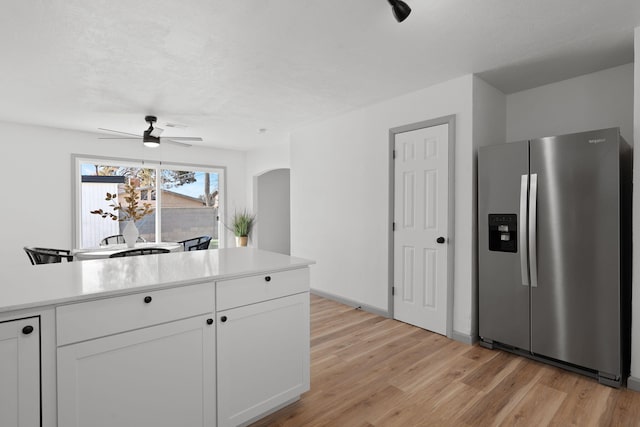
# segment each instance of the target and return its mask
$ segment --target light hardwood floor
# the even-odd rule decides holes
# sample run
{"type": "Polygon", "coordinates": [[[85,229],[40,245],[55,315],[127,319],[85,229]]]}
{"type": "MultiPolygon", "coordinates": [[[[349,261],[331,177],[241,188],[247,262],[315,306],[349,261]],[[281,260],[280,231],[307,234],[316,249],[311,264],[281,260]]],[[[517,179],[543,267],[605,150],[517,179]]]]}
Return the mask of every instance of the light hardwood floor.
{"type": "Polygon", "coordinates": [[[640,426],[640,393],[624,389],[617,390],[600,384],[595,380],[501,351],[466,345],[404,323],[371,314],[315,296],[311,296],[311,389],[297,402],[259,421],[251,426],[325,426],[348,427],[383,426],[563,426],[640,426]]]}

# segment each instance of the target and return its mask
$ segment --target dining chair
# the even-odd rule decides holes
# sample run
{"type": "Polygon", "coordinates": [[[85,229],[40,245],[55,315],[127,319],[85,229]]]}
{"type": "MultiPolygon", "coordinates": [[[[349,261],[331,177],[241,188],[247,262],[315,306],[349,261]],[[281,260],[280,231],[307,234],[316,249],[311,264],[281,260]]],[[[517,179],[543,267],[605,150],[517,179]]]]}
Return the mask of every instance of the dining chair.
{"type": "Polygon", "coordinates": [[[210,241],[212,240],[212,237],[206,235],[177,242],[183,244],[183,251],[205,250],[209,248],[210,241]]]}
{"type": "MultiPolygon", "coordinates": [[[[100,245],[103,246],[113,244],[122,244],[126,243],[124,238],[122,234],[117,234],[119,235],[114,235],[106,237],[101,240],[100,245]]],[[[145,242],[147,241],[142,237],[138,237],[137,240],[138,243],[145,242]]]]}
{"type": "Polygon", "coordinates": [[[24,250],[28,256],[32,265],[56,263],[61,263],[63,258],[68,262],[74,261],[70,250],[49,248],[33,247],[23,247],[24,250]]]}
{"type": "Polygon", "coordinates": [[[136,248],[134,249],[124,250],[111,254],[108,258],[113,258],[134,256],[156,254],[160,254],[169,253],[170,250],[163,248],[136,248]]]}

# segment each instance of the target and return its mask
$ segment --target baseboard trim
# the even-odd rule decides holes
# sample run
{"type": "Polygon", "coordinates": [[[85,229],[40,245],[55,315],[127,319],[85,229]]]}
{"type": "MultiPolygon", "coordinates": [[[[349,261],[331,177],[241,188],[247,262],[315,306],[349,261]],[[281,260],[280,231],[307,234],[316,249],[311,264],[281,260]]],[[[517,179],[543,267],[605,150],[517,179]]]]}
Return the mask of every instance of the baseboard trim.
{"type": "Polygon", "coordinates": [[[374,307],[346,298],[333,294],[311,288],[311,293],[318,296],[349,306],[384,317],[390,318],[388,311],[384,310],[374,307]]]}
{"type": "MultiPolygon", "coordinates": [[[[388,311],[367,305],[347,298],[323,291],[311,288],[310,292],[313,294],[333,301],[381,316],[387,318],[391,318],[388,311]]],[[[469,345],[472,345],[479,340],[477,336],[465,334],[455,331],[453,331],[452,335],[447,338],[469,345]]]]}
{"type": "Polygon", "coordinates": [[[461,333],[456,331],[453,331],[451,336],[449,338],[453,339],[454,340],[465,344],[472,345],[479,339],[477,338],[479,337],[461,333]]]}
{"type": "Polygon", "coordinates": [[[632,376],[629,376],[627,380],[627,388],[635,391],[639,391],[640,393],[640,379],[632,376]]]}

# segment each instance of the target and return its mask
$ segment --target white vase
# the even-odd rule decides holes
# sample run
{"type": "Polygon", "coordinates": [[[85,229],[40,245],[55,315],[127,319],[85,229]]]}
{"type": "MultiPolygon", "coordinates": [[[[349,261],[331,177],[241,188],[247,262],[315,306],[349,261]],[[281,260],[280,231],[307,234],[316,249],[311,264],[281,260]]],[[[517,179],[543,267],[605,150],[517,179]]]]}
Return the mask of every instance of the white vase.
{"type": "Polygon", "coordinates": [[[245,247],[247,246],[248,238],[247,236],[236,236],[236,246],[239,247],[245,247]]]}
{"type": "Polygon", "coordinates": [[[139,232],[134,222],[135,221],[125,221],[125,225],[122,232],[123,237],[128,248],[133,248],[139,236],[139,232]]]}

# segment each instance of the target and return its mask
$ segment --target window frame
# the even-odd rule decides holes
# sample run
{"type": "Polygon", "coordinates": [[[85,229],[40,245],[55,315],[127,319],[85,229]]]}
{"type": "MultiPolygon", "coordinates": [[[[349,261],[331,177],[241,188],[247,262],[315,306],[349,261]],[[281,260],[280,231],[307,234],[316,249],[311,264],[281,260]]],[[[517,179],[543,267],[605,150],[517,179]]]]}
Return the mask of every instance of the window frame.
{"type": "MultiPolygon", "coordinates": [[[[223,226],[226,215],[226,166],[220,166],[175,162],[165,162],[153,160],[139,160],[115,157],[79,154],[72,154],[72,213],[71,217],[72,243],[73,248],[79,248],[81,244],[81,214],[80,210],[82,205],[81,194],[81,164],[90,163],[108,165],[126,166],[152,169],[156,169],[156,176],[161,176],[160,170],[167,169],[214,173],[218,174],[218,247],[223,248],[227,246],[227,235],[223,226]]],[[[156,215],[155,228],[156,242],[161,238],[161,209],[157,209],[156,215]]],[[[156,178],[156,204],[160,207],[162,201],[161,180],[156,178]]]]}

